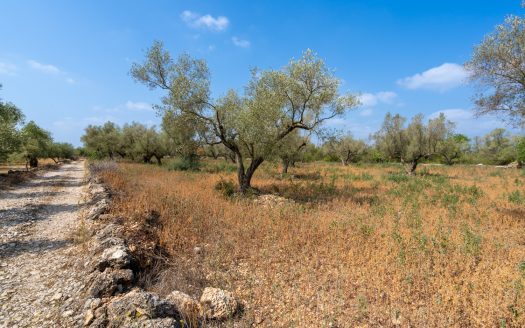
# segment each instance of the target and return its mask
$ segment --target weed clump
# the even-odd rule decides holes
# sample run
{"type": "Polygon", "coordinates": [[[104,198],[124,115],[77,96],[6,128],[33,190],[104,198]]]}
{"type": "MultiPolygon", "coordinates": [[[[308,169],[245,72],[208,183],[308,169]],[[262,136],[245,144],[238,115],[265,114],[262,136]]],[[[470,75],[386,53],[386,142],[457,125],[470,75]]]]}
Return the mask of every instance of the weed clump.
{"type": "Polygon", "coordinates": [[[225,180],[221,178],[215,185],[214,188],[215,190],[220,192],[223,196],[229,198],[234,196],[236,192],[235,183],[231,180],[225,180]]]}

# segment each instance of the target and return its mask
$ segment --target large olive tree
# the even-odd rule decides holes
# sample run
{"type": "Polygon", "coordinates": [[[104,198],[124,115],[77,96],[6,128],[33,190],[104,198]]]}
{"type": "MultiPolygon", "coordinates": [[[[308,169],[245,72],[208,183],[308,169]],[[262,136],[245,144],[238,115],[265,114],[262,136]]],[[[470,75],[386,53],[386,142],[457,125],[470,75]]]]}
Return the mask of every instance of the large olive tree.
{"type": "Polygon", "coordinates": [[[209,145],[221,143],[235,154],[239,187],[242,194],[251,188],[251,181],[254,173],[261,164],[274,153],[280,141],[296,129],[315,130],[324,122],[343,113],[357,104],[357,97],[350,95],[339,95],[340,81],[311,50],[306,51],[300,59],[290,61],[288,65],[279,70],[254,71],[243,96],[232,90],[219,99],[212,99],[210,89],[210,75],[205,61],[193,59],[188,55],[181,55],[175,62],[160,42],[155,42],[148,51],[145,62],[141,64],[134,64],[131,69],[131,74],[136,80],[154,89],[159,88],[166,91],[159,109],[161,113],[171,112],[175,115],[189,115],[195,123],[205,125],[207,133],[206,141],[209,145]]]}
{"type": "Polygon", "coordinates": [[[504,23],[496,27],[495,31],[487,36],[475,49],[471,60],[465,65],[471,76],[471,80],[478,86],[479,91],[475,98],[476,109],[478,114],[500,114],[511,123],[517,126],[523,126],[525,122],[525,21],[522,17],[509,16],[504,23]]]}

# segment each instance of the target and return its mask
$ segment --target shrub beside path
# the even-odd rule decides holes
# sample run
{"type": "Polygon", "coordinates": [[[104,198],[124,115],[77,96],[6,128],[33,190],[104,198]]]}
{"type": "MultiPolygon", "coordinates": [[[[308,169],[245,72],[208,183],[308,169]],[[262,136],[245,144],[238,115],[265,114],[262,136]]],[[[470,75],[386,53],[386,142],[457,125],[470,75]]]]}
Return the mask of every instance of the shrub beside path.
{"type": "Polygon", "coordinates": [[[9,190],[0,191],[0,327],[64,327],[79,326],[83,320],[82,311],[82,292],[84,288],[84,277],[82,245],[74,242],[74,236],[78,233],[83,197],[85,171],[83,162],[75,162],[61,166],[58,170],[45,172],[35,178],[9,190]]]}

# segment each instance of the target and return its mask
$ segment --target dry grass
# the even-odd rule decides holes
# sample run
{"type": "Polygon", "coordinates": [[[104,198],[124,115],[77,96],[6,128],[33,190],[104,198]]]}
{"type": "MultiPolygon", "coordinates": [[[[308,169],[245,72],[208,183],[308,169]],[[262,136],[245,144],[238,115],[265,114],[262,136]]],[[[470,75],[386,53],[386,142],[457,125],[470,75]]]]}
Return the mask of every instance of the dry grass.
{"type": "Polygon", "coordinates": [[[270,208],[255,204],[251,199],[225,199],[213,186],[221,179],[234,179],[234,172],[196,173],[174,172],[154,166],[122,163],[120,171],[105,175],[105,180],[118,194],[113,210],[127,221],[134,248],[144,249],[143,260],[150,254],[147,279],[143,280],[151,289],[164,294],[176,289],[196,295],[207,285],[232,290],[245,304],[244,315],[237,321],[241,326],[296,327],[415,326],[419,327],[454,326],[519,327],[525,322],[525,176],[522,172],[484,167],[421,167],[418,176],[409,178],[399,173],[401,168],[394,166],[344,167],[326,164],[313,164],[291,169],[292,176],[280,178],[276,167],[267,164],[256,174],[254,186],[293,199],[293,203],[270,208]],[[193,251],[196,245],[203,249],[198,255],[193,251]]]}

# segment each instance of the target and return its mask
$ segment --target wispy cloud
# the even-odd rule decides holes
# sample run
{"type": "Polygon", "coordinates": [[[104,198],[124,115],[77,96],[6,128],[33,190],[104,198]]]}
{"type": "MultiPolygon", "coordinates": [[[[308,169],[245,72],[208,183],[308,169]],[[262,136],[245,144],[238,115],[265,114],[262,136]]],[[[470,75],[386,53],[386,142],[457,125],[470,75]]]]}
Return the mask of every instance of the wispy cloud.
{"type": "Polygon", "coordinates": [[[250,41],[238,38],[239,37],[232,37],[232,41],[235,46],[243,48],[249,48],[251,44],[250,45],[250,41]]]}
{"type": "Polygon", "coordinates": [[[154,111],[153,107],[151,104],[144,102],[136,102],[129,100],[126,102],[113,107],[108,107],[96,106],[92,107],[93,111],[107,113],[122,113],[132,111],[154,111]]]}
{"type": "Polygon", "coordinates": [[[32,69],[41,73],[49,75],[59,76],[63,78],[68,84],[76,84],[76,81],[72,78],[67,73],[56,66],[51,64],[45,64],[32,59],[31,59],[27,61],[28,66],[32,69]]]}
{"type": "Polygon", "coordinates": [[[62,73],[60,69],[57,67],[53,65],[49,64],[43,64],[34,60],[28,60],[27,62],[29,66],[30,67],[35,70],[48,74],[58,74],[62,73]]]}
{"type": "Polygon", "coordinates": [[[17,67],[13,64],[5,62],[0,62],[0,74],[5,75],[13,76],[17,74],[16,73],[17,67]]]}
{"type": "Polygon", "coordinates": [[[209,14],[203,15],[199,15],[198,13],[186,10],[180,14],[181,19],[189,26],[193,28],[203,28],[216,31],[222,31],[226,29],[229,25],[229,21],[227,17],[223,16],[214,17],[209,14]]]}
{"type": "Polygon", "coordinates": [[[125,108],[130,110],[141,111],[153,111],[152,105],[148,103],[143,102],[139,102],[127,101],[125,105],[125,108]]]}
{"type": "Polygon", "coordinates": [[[451,109],[445,109],[437,111],[429,115],[429,118],[434,118],[438,117],[440,113],[444,114],[446,118],[456,124],[456,130],[461,133],[471,136],[480,136],[485,134],[494,129],[504,126],[502,122],[496,118],[491,116],[475,117],[474,112],[471,110],[459,108],[453,108],[451,109]]]}
{"type": "Polygon", "coordinates": [[[467,82],[468,74],[464,67],[458,64],[452,63],[445,63],[439,66],[438,66],[417,74],[397,80],[398,85],[402,86],[408,89],[427,89],[441,91],[445,91],[449,89],[457,87],[467,82]]]}
{"type": "Polygon", "coordinates": [[[358,96],[359,100],[361,104],[361,109],[358,115],[365,117],[373,115],[373,107],[382,104],[386,104],[390,105],[398,103],[398,96],[395,92],[389,91],[380,91],[382,92],[370,93],[364,93],[358,96]]]}
{"type": "Polygon", "coordinates": [[[359,101],[363,107],[373,107],[381,103],[386,104],[392,104],[396,101],[398,96],[395,92],[389,91],[380,91],[382,92],[370,93],[364,93],[359,96],[359,101]]]}

